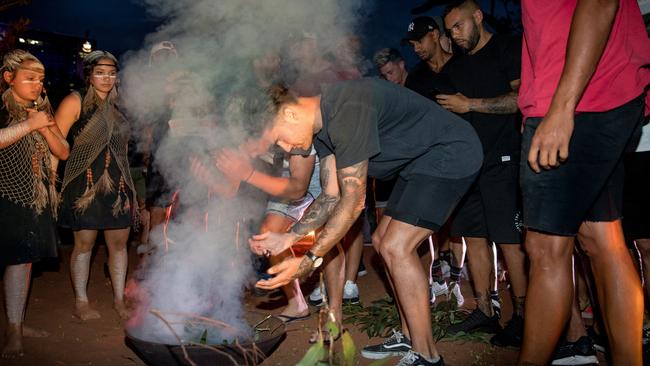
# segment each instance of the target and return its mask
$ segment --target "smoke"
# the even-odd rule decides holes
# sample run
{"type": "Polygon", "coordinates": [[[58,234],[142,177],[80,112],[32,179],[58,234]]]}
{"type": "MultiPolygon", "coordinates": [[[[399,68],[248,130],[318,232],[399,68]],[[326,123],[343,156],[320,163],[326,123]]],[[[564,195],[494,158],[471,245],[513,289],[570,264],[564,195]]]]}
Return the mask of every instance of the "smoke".
{"type": "MultiPolygon", "coordinates": [[[[359,27],[359,11],[368,7],[364,0],[142,0],[152,16],[159,18],[162,24],[156,32],[147,36],[141,50],[128,52],[123,59],[121,93],[125,107],[134,122],[135,135],[139,137],[138,149],[153,152],[154,167],[164,178],[169,187],[180,190],[180,207],[175,208],[175,216],[165,231],[162,225],[154,230],[150,239],[157,248],[135,276],[142,280],[129,288],[139,303],[135,316],[127,325],[129,333],[141,339],[166,343],[177,343],[164,323],[150,314],[150,308],[170,312],[191,313],[224,321],[247,332],[242,303],[243,288],[253,282],[251,258],[246,242],[248,225],[240,224],[258,215],[263,200],[242,194],[232,198],[209,195],[207,188],[192,175],[189,168],[190,156],[202,162],[218,177],[219,173],[212,167],[213,156],[219,149],[237,146],[247,139],[251,119],[237,103],[276,80],[291,84],[301,75],[318,72],[326,65],[344,68],[359,62],[359,45],[349,41],[359,27]],[[160,54],[152,55],[150,49],[161,41],[171,41],[174,47],[163,46],[160,54]],[[235,239],[239,221],[239,242],[235,239]]],[[[172,316],[175,331],[185,339],[196,338],[201,332],[183,323],[188,317],[172,316]]],[[[211,344],[237,336],[227,332],[208,334],[211,344]]]]}

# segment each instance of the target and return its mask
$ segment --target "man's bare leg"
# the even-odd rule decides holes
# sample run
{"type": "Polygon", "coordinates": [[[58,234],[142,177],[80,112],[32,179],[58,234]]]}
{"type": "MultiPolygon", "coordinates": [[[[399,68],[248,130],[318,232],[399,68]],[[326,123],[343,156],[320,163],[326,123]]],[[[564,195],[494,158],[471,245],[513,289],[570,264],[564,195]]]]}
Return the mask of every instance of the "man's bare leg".
{"type": "Polygon", "coordinates": [[[104,231],[105,240],[107,245],[109,258],[108,259],[109,270],[114,296],[114,303],[113,307],[120,317],[124,320],[128,319],[129,313],[124,302],[124,291],[128,262],[128,249],[127,244],[130,228],[107,230],[104,231]]]}
{"type": "Polygon", "coordinates": [[[641,267],[643,275],[645,295],[646,301],[646,308],[649,313],[650,311],[650,239],[635,239],[636,246],[640,254],[641,258],[641,267]]]}
{"type": "Polygon", "coordinates": [[[345,278],[345,253],[340,244],[337,244],[335,249],[331,250],[324,258],[323,269],[325,284],[327,291],[327,298],[329,307],[339,325],[342,324],[342,312],[343,290],[345,278]]]}
{"type": "Polygon", "coordinates": [[[363,248],[362,216],[360,216],[356,223],[351,227],[345,239],[346,264],[345,271],[345,281],[350,281],[356,283],[357,279],[358,269],[362,256],[363,248]]]}
{"type": "Polygon", "coordinates": [[[461,268],[464,266],[467,249],[466,245],[462,238],[458,238],[450,237],[450,241],[449,246],[452,253],[452,261],[451,265],[461,268]]]}
{"type": "Polygon", "coordinates": [[[97,236],[97,230],[81,230],[73,232],[74,240],[74,248],[71,255],[70,268],[72,282],[75,295],[75,310],[74,315],[83,320],[88,320],[100,318],[99,312],[90,307],[87,295],[87,287],[90,268],[90,262],[92,254],[92,250],[97,236]]]}
{"type": "MultiPolygon", "coordinates": [[[[381,215],[383,216],[377,227],[375,231],[372,235],[372,241],[374,249],[381,255],[380,249],[383,238],[388,227],[392,219],[390,216],[381,215]]],[[[408,326],[403,312],[396,294],[395,293],[394,285],[388,269],[386,273],[389,281],[389,284],[393,290],[395,298],[395,302],[397,307],[400,319],[401,327],[401,331],[406,337],[410,339],[410,334],[408,326]]]]}
{"type": "Polygon", "coordinates": [[[427,278],[421,265],[417,252],[417,248],[424,239],[431,235],[433,231],[395,220],[391,220],[387,228],[380,245],[380,253],[383,257],[393,282],[394,289],[402,309],[410,333],[413,351],[421,354],[427,358],[434,359],[439,356],[433,340],[431,329],[427,278]]]}
{"type": "Polygon", "coordinates": [[[493,317],[494,313],[491,302],[490,293],[494,285],[496,277],[496,271],[494,267],[493,254],[487,239],[483,238],[469,237],[465,237],[467,248],[467,254],[469,258],[469,268],[474,285],[474,289],[477,299],[477,308],[489,317],[493,317]]]}
{"type": "Polygon", "coordinates": [[[525,249],[530,260],[529,281],[527,291],[525,309],[525,318],[524,337],[518,363],[520,365],[548,365],[570,314],[573,295],[572,264],[572,258],[574,243],[574,238],[569,236],[558,236],[530,230],[526,234],[525,249]]]}
{"type": "Polygon", "coordinates": [[[523,316],[523,310],[528,281],[525,266],[526,256],[520,244],[498,244],[501,250],[508,270],[513,300],[513,313],[520,316],[523,316]]]}
{"type": "Polygon", "coordinates": [[[589,256],[593,273],[606,330],[608,336],[613,364],[620,365],[642,365],[642,359],[641,344],[643,315],[643,297],[640,280],[629,252],[624,241],[620,220],[609,222],[583,222],[579,231],[579,240],[582,247],[589,256]]]}
{"type": "Polygon", "coordinates": [[[565,335],[566,341],[571,342],[576,342],[580,338],[587,335],[587,333],[581,316],[581,312],[578,303],[577,294],[574,290],[574,295],[571,308],[571,312],[567,329],[565,335]]]}

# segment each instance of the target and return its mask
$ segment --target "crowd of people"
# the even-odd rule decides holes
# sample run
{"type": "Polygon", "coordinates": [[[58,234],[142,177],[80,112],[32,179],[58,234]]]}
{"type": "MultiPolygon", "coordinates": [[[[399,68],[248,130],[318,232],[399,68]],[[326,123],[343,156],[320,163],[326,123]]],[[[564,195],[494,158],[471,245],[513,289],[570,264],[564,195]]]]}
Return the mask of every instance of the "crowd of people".
{"type": "MultiPolygon", "coordinates": [[[[372,359],[400,356],[399,365],[445,365],[431,333],[430,312],[438,297],[446,296],[459,307],[467,303],[459,285],[467,262],[476,306],[463,321],[450,325],[448,334],[488,332],[495,346],[520,348],[519,365],[597,364],[596,345],[605,346],[612,364],[641,365],[645,338],[643,285],[650,275],[650,223],[646,214],[650,196],[644,182],[650,175],[650,130],[647,126],[650,43],[636,0],[522,2],[523,36],[492,33],[476,0],[457,0],[447,6],[442,17],[419,16],[410,22],[401,44],[412,49],[421,61],[410,70],[397,48],[379,49],[373,59],[379,78],[364,77],[366,70],[359,63],[360,39],[352,36],[342,39],[327,58],[320,52],[318,35],[305,32],[289,40],[282,52],[272,50],[250,62],[255,94],[233,95],[223,108],[245,114],[247,137],[235,147],[221,148],[210,160],[190,158],[193,177],[218,196],[231,197],[247,185],[270,196],[258,232],[249,239],[251,252],[268,259],[270,269],[254,286],[267,290],[282,288],[288,304],[278,315],[286,324],[310,318],[309,304],[327,303],[333,319],[341,323],[343,303],[360,303],[357,277],[362,270],[363,228],[369,206],[376,209],[372,245],[383,260],[401,324],[384,342],[363,347],[361,356],[372,359]],[[592,295],[590,305],[599,320],[588,330],[582,321],[579,283],[587,283],[592,295]],[[501,302],[497,286],[501,272],[507,273],[513,311],[503,328],[501,302]],[[325,282],[306,297],[299,280],[322,269],[325,282]],[[424,267],[417,248],[429,242],[431,260],[424,267]],[[581,274],[575,263],[586,263],[581,274]],[[304,238],[314,243],[305,249],[304,238]]],[[[73,231],[74,244],[69,267],[75,298],[74,316],[86,321],[102,316],[90,306],[86,292],[93,247],[101,230],[108,249],[108,271],[113,289],[115,311],[125,320],[130,316],[124,298],[131,228],[141,228],[139,253],[155,249],[148,233],[167,221],[178,191],[157,162],[162,158],[159,148],[169,132],[173,97],[140,134],[132,135],[133,119],[121,105],[117,85],[119,62],[109,51],[95,51],[84,57],[85,90],[72,92],[53,110],[42,87],[46,68],[34,55],[20,49],[5,53],[2,65],[2,98],[0,140],[0,221],[5,229],[2,238],[7,335],[2,357],[22,355],[22,336],[43,336],[44,332],[23,326],[32,262],[57,255],[57,226],[73,231]]],[[[164,41],[152,47],[149,65],[181,58],[173,42],[164,41]]],[[[329,336],[317,332],[310,341],[329,336]]]]}

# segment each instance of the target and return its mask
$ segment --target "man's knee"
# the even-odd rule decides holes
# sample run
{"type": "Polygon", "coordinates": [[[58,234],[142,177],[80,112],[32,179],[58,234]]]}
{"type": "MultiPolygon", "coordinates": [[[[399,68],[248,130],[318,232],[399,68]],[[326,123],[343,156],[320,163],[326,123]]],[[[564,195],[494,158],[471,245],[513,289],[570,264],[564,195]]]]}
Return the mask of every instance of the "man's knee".
{"type": "Polygon", "coordinates": [[[372,241],[372,244],[374,248],[377,252],[380,252],[382,237],[378,232],[378,230],[375,230],[371,237],[372,241]]]}
{"type": "Polygon", "coordinates": [[[532,265],[538,264],[546,266],[559,264],[571,257],[573,250],[573,237],[565,237],[539,233],[540,232],[529,231],[526,238],[525,247],[526,252],[532,265]]]}
{"type": "Polygon", "coordinates": [[[625,245],[619,220],[609,222],[584,222],[581,226],[579,231],[578,238],[581,247],[588,256],[608,255],[613,250],[617,248],[624,248],[625,245]]]}

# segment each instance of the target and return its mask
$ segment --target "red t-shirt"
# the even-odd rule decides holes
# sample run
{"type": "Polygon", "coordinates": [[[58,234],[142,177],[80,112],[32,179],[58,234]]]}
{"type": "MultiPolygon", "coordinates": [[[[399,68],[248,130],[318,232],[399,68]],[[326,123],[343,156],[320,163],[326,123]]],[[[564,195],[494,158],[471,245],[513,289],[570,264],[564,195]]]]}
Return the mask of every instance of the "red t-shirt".
{"type": "MultiPolygon", "coordinates": [[[[543,117],[547,112],[561,75],[564,66],[566,49],[572,17],[578,0],[522,0],[522,20],[524,28],[524,39],[522,49],[522,72],[518,103],[524,117],[543,117]]],[[[602,112],[621,106],[643,93],[644,89],[650,82],[650,70],[642,67],[650,63],[650,44],[638,5],[636,0],[621,0],[607,44],[598,66],[577,107],[576,112],[602,112]]],[[[646,115],[650,100],[646,97],[646,115]]]]}

